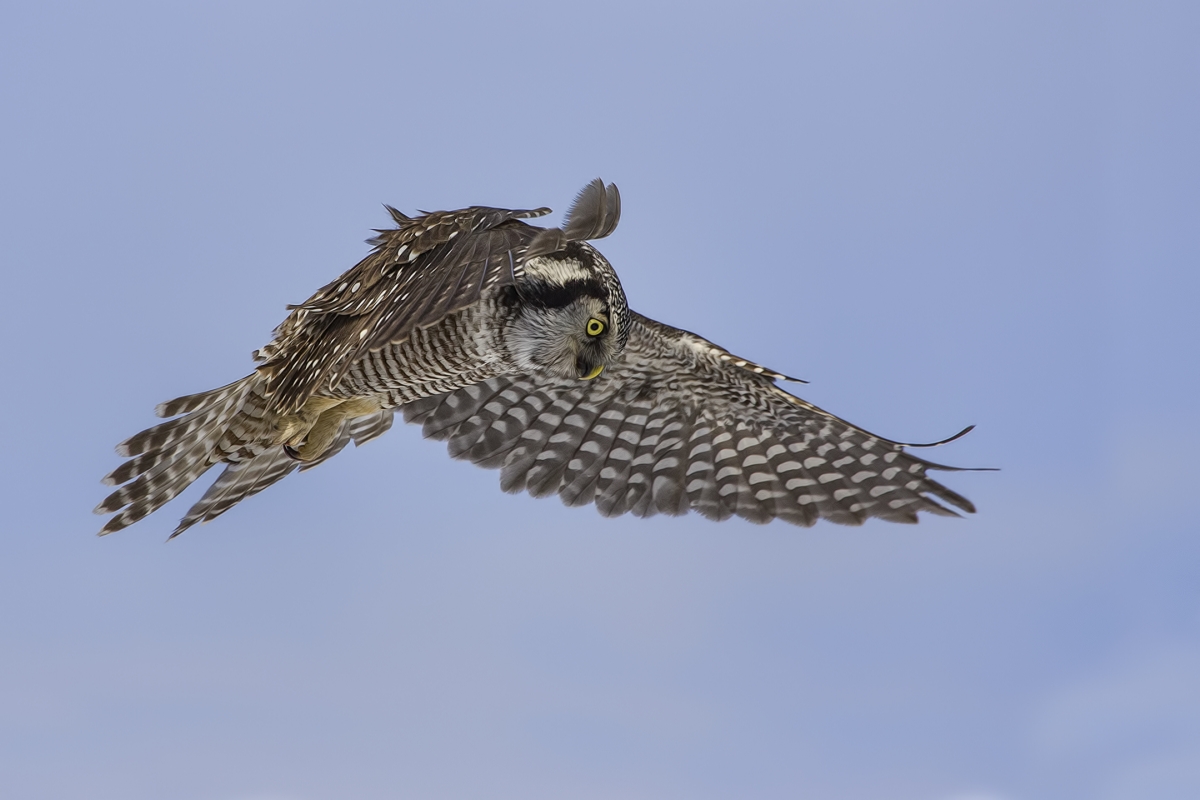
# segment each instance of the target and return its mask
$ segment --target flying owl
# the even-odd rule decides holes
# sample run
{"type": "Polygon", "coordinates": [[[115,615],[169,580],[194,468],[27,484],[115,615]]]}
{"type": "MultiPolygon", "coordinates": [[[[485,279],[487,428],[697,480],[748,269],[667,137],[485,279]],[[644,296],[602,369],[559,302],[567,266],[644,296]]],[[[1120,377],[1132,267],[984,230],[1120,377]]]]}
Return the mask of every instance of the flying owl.
{"type": "Polygon", "coordinates": [[[560,228],[542,228],[526,223],[551,209],[509,210],[479,206],[410,217],[388,206],[397,227],[377,232],[370,255],[290,311],[270,343],[253,353],[258,365],[251,374],[226,386],[159,404],[157,416],[171,419],[125,440],[116,450],[128,460],[103,479],[118,488],[94,510],[112,517],[99,533],[118,531],[157,510],[218,463],[225,469],[171,535],[213,518],[296,470],[310,469],[339,453],[352,440],[358,446],[388,431],[397,410],[431,437],[447,441],[451,456],[500,470],[501,489],[540,497],[557,493],[568,506],[594,503],[603,516],[700,513],[718,521],[735,515],[757,523],[777,518],[808,527],[820,519],[856,525],[871,517],[915,524],[921,511],[948,516],[976,510],[967,499],[930,478],[928,471],[953,469],[914,456],[900,443],[876,436],[785,391],[775,383],[790,378],[732,354],[696,335],[631,312],[616,272],[589,242],[614,232],[621,212],[618,189],[597,179],[581,190],[560,228]]]}

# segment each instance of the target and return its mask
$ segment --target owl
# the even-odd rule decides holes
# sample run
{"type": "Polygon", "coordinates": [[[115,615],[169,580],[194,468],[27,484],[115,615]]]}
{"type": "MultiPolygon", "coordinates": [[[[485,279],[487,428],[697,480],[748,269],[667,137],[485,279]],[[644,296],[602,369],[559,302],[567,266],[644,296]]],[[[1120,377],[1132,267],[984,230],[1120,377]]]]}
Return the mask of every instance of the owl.
{"type": "Polygon", "coordinates": [[[215,465],[224,469],[171,535],[210,519],[297,470],[311,469],[341,452],[351,440],[358,446],[389,430],[398,411],[430,437],[446,441],[451,455],[499,471],[503,491],[558,496],[568,505],[594,504],[603,516],[699,513],[715,521],[735,516],[760,523],[777,518],[807,527],[822,519],[858,525],[870,517],[915,524],[920,511],[947,516],[976,510],[967,499],[930,478],[929,471],[954,469],[918,458],[905,448],[917,447],[876,436],[782,389],[777,382],[792,380],[691,333],[632,312],[615,270],[589,241],[607,237],[617,226],[621,209],[618,188],[596,179],[579,193],[560,227],[538,227],[525,221],[550,212],[479,207],[408,216],[388,206],[396,228],[376,231],[372,253],[290,311],[267,345],[252,354],[258,366],[248,375],[226,386],[160,403],[155,412],[167,420],[120,443],[117,454],[128,459],[103,480],[116,489],[94,510],[113,515],[99,533],[119,531],[164,505],[215,465]]]}

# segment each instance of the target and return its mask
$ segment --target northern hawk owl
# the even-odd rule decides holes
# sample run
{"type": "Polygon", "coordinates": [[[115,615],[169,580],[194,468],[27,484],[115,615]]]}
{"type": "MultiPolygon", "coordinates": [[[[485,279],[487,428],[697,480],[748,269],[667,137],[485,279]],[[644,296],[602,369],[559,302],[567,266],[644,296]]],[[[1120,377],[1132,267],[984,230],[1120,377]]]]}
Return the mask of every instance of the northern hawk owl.
{"type": "Polygon", "coordinates": [[[540,228],[523,221],[551,211],[478,207],[408,216],[388,207],[397,227],[379,232],[370,255],[290,311],[271,342],[253,354],[258,366],[251,374],[226,386],[162,403],[155,412],[171,419],[123,441],[117,453],[129,459],[103,480],[118,487],[95,511],[114,515],[100,533],[117,531],[157,510],[217,463],[226,468],[171,535],[213,518],[296,470],[310,469],[340,452],[350,440],[360,445],[388,430],[397,410],[434,438],[447,441],[451,456],[501,470],[501,488],[541,496],[557,493],[568,506],[594,503],[603,516],[700,513],[717,521],[735,515],[760,523],[776,518],[807,527],[820,518],[855,525],[870,517],[912,523],[921,511],[945,515],[975,511],[970,501],[928,477],[929,469],[951,469],[915,457],[901,444],[869,433],[777,387],[787,377],[732,354],[697,335],[665,325],[631,311],[612,265],[588,241],[612,234],[621,213],[618,189],[597,179],[581,190],[560,228],[540,228]]]}

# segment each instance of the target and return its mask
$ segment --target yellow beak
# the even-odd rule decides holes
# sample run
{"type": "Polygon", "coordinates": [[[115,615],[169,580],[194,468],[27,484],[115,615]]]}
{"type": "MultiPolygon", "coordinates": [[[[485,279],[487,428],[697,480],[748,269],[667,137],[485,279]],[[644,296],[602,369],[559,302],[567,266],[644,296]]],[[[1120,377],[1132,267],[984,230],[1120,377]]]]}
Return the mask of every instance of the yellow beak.
{"type": "Polygon", "coordinates": [[[595,378],[600,375],[604,368],[604,365],[597,365],[589,372],[585,375],[581,376],[581,380],[591,380],[595,378]]]}

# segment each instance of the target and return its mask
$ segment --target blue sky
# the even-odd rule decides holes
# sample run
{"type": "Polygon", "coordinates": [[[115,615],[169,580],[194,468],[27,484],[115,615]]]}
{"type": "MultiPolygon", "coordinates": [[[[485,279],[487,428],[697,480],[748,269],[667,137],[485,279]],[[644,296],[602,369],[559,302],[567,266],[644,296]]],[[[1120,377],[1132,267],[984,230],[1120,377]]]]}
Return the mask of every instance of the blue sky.
{"type": "Polygon", "coordinates": [[[830,798],[834,800],[1111,800],[1200,797],[1200,550],[1195,521],[1200,276],[1200,11],[1186,2],[589,4],[9,3],[0,13],[0,227],[4,256],[2,460],[5,556],[0,561],[0,789],[6,797],[216,800],[332,800],[336,798],[830,798]],[[802,396],[876,432],[906,441],[939,439],[973,422],[978,430],[933,455],[943,462],[1003,470],[946,476],[981,509],[970,519],[805,529],[687,518],[617,519],[498,491],[497,475],[456,461],[408,426],[279,485],[166,546],[162,542],[202,487],[119,535],[93,538],[115,443],[152,423],[155,403],[239,378],[285,309],[360,259],[385,202],[406,210],[488,205],[565,209],[580,186],[599,175],[622,187],[623,223],[603,245],[637,311],[705,335],[741,355],[811,381],[802,396]]]}

